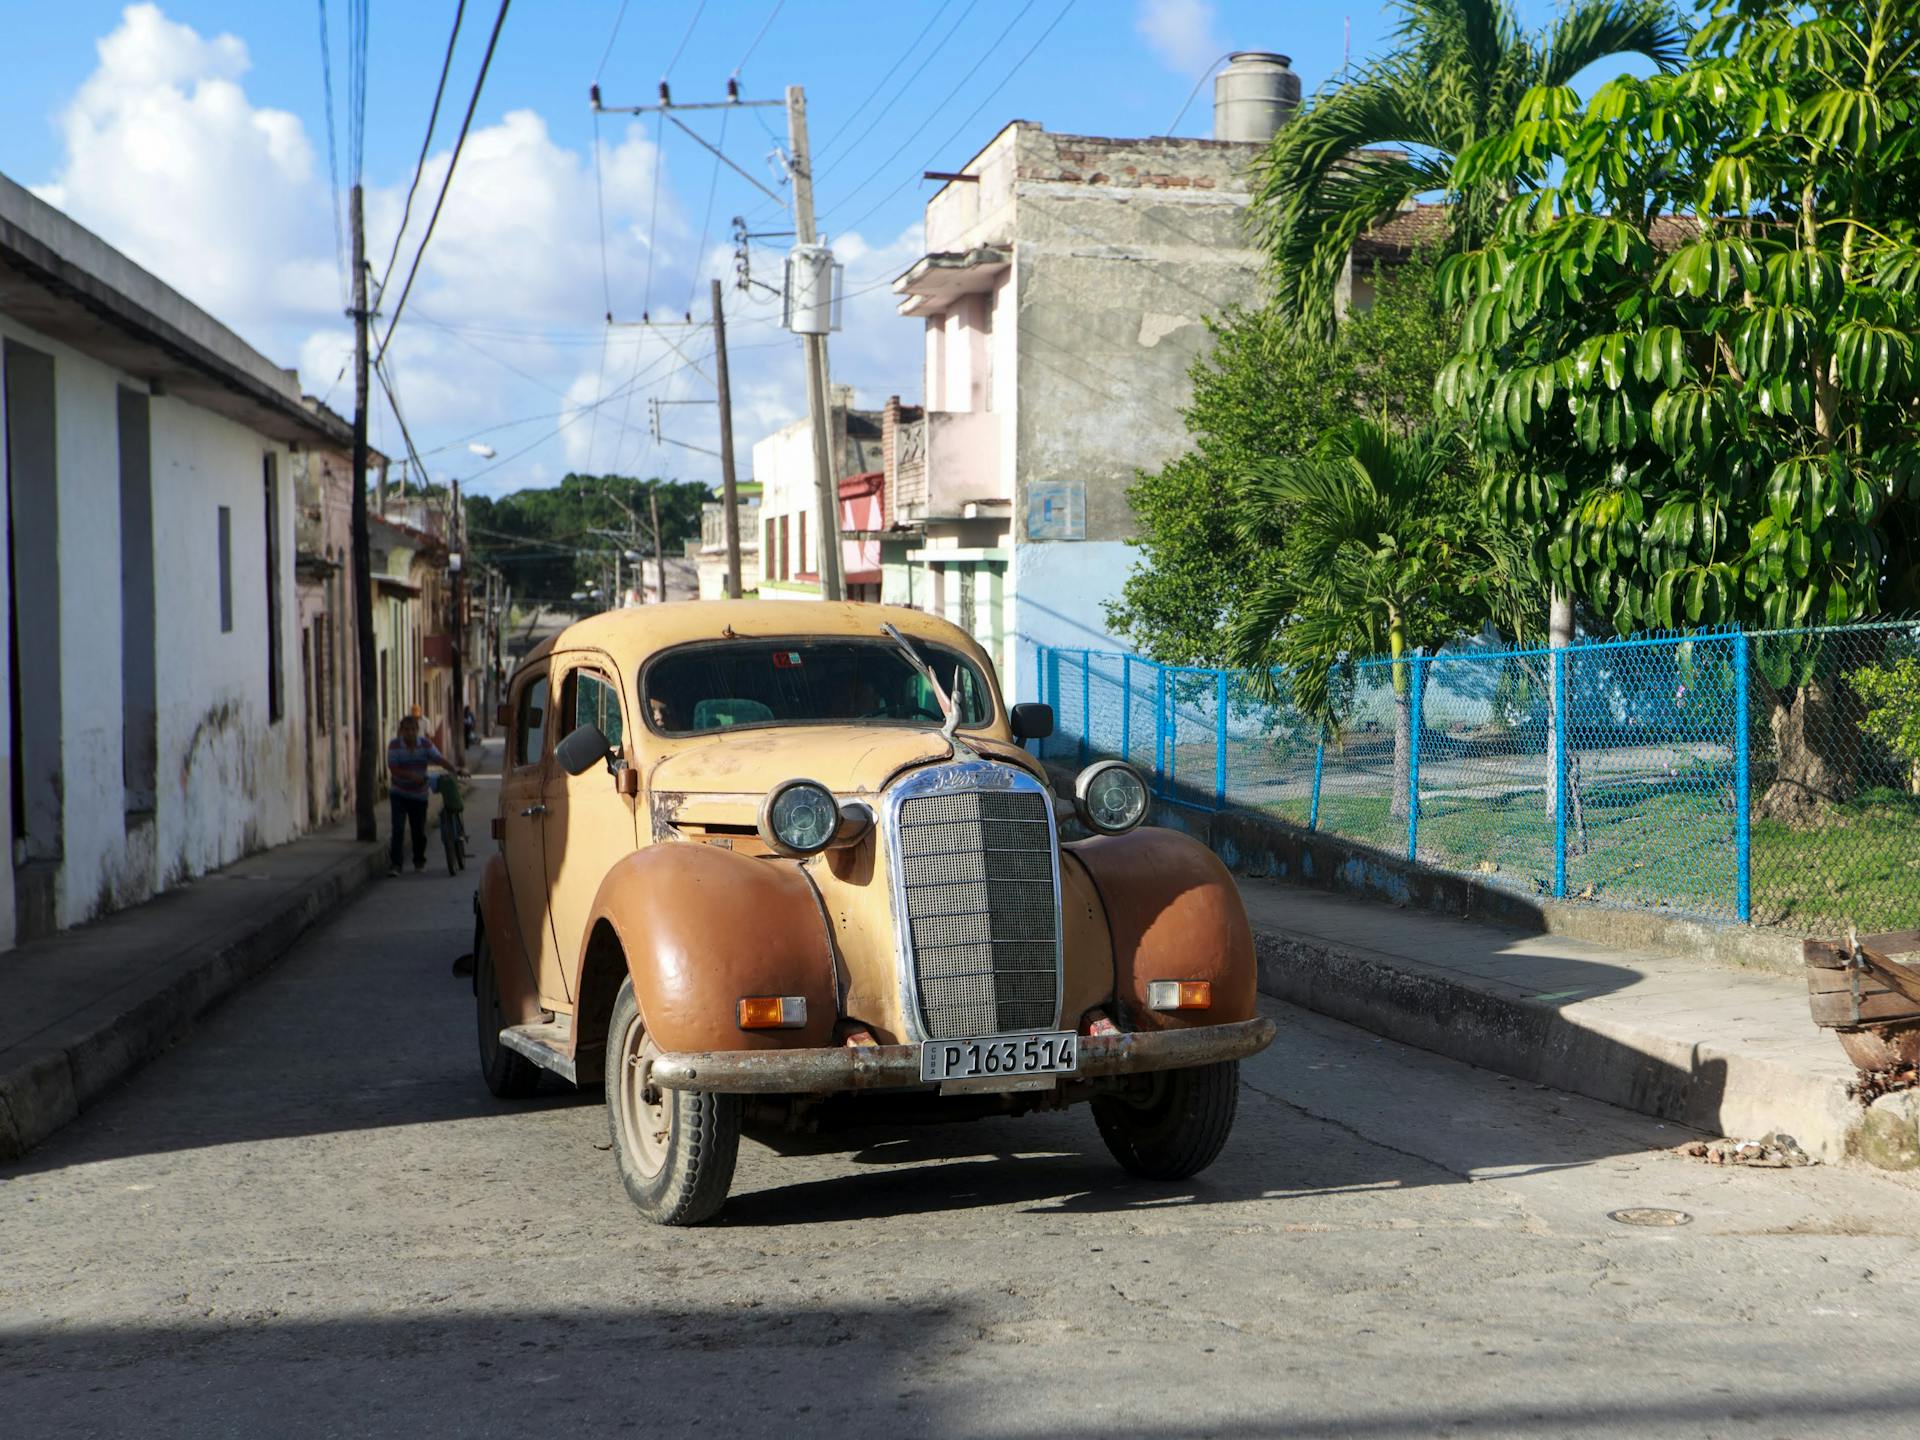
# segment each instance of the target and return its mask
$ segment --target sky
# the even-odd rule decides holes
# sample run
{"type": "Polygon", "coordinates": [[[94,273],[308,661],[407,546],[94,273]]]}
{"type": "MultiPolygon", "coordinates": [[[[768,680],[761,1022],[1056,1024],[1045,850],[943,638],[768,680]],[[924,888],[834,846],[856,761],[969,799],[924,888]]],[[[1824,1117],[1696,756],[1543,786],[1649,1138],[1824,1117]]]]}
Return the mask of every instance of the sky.
{"type": "MultiPolygon", "coordinates": [[[[1390,39],[1393,11],[1255,0],[543,0],[512,4],[453,181],[386,359],[395,395],[432,478],[488,495],[555,483],[569,470],[716,480],[711,331],[705,326],[711,276],[724,280],[737,442],[745,477],[753,440],[805,413],[799,342],[780,329],[777,296],[735,288],[734,215],[758,232],[790,229],[781,205],[659,117],[593,116],[587,92],[597,80],[607,105],[652,102],[664,76],[677,103],[720,98],[733,74],[747,99],[779,99],[788,83],[806,86],[820,226],[846,270],[845,329],[830,340],[831,375],[867,406],[921,394],[921,323],[896,316],[888,282],[920,255],[926,170],[957,169],[1016,117],[1067,133],[1206,135],[1211,91],[1195,85],[1233,48],[1286,52],[1309,93],[1390,39]]],[[[0,0],[8,81],[0,90],[0,167],[219,318],[344,414],[352,404],[344,256],[335,210],[350,171],[348,0],[175,0],[134,4],[0,0]],[[322,15],[332,80],[332,136],[322,55],[322,15]]],[[[396,252],[385,310],[398,296],[441,183],[498,6],[469,3],[403,243],[394,242],[421,150],[457,0],[369,0],[362,172],[370,263],[377,278],[396,252]]],[[[681,115],[749,175],[784,199],[775,153],[786,137],[782,111],[747,109],[681,115]]],[[[750,274],[777,286],[785,238],[752,241],[750,274]]],[[[405,453],[385,399],[374,405],[374,442],[393,456],[405,453]]],[[[1549,0],[1520,0],[1527,22],[1550,19],[1549,0]]]]}

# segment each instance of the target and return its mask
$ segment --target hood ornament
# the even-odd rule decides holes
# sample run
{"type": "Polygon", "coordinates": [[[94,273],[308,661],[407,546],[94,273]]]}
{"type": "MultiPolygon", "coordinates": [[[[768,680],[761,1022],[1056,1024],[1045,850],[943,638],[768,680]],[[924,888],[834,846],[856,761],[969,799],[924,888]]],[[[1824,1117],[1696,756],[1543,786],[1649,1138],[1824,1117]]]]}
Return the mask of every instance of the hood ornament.
{"type": "Polygon", "coordinates": [[[893,623],[888,622],[882,625],[883,633],[896,644],[910,664],[929,686],[942,710],[944,722],[939,732],[955,759],[980,759],[974,750],[957,739],[955,732],[960,718],[958,704],[941,685],[932,668],[893,623]]]}

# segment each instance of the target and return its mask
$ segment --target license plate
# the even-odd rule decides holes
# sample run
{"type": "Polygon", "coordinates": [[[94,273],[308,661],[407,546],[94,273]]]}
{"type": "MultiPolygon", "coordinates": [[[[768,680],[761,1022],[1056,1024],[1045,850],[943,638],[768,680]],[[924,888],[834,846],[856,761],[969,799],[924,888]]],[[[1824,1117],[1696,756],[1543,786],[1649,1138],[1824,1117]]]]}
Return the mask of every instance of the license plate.
{"type": "Polygon", "coordinates": [[[921,1054],[921,1079],[926,1082],[966,1080],[989,1077],[1070,1074],[1077,1070],[1077,1035],[1069,1031],[1037,1034],[923,1042],[921,1054]]]}

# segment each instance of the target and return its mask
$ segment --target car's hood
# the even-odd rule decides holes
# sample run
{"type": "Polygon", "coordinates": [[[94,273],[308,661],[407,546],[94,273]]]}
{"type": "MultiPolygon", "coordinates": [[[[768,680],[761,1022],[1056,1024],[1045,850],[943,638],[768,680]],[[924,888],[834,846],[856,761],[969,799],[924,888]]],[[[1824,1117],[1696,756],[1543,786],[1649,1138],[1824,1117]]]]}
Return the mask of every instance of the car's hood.
{"type": "MultiPolygon", "coordinates": [[[[698,796],[762,796],[774,785],[788,779],[811,779],[842,796],[878,793],[901,770],[947,759],[952,748],[937,731],[867,725],[786,727],[722,733],[683,743],[654,764],[645,779],[650,792],[698,796]]],[[[1016,764],[1044,779],[1044,773],[1018,745],[962,732],[959,742],[986,757],[1016,764]]]]}

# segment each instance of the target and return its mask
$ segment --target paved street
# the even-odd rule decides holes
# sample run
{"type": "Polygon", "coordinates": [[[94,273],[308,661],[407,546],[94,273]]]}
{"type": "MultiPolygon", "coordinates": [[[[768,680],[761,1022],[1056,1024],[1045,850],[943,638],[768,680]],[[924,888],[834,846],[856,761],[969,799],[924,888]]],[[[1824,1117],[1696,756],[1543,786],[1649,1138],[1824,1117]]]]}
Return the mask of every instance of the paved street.
{"type": "MultiPolygon", "coordinates": [[[[471,882],[447,878],[437,867],[379,885],[132,1083],[0,1178],[0,1411],[14,1435],[885,1433],[941,1436],[1631,1434],[1698,1436],[1896,1435],[1920,1424],[1920,1387],[1897,1361],[1920,1314],[1915,1191],[1889,1178],[1845,1171],[1725,1172],[1657,1152],[1682,1136],[1618,1111],[1452,1064],[1279,1005],[1277,1045],[1245,1070],[1239,1129],[1221,1164],[1184,1188],[1131,1182],[1108,1161],[1087,1114],[805,1142],[768,1136],[746,1146],[723,1222],[694,1232],[650,1229],[633,1218],[612,1170],[598,1095],[496,1103],[476,1075],[471,998],[447,965],[467,945],[471,882]],[[1607,1215],[1627,1206],[1674,1206],[1694,1218],[1679,1229],[1628,1228],[1607,1215]]],[[[473,810],[482,831],[492,792],[483,784],[473,810]]]]}

